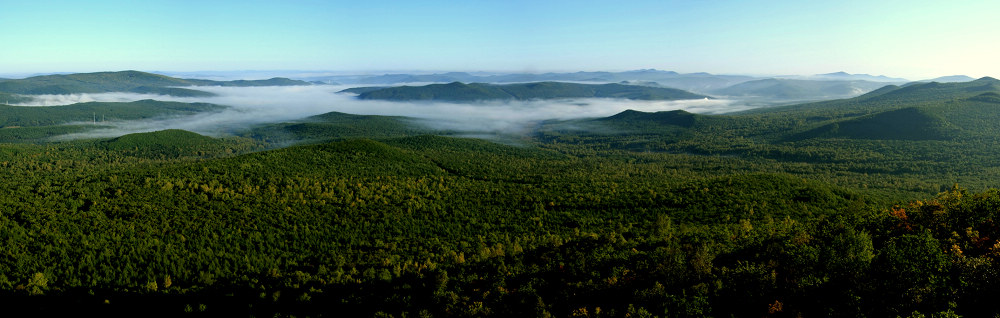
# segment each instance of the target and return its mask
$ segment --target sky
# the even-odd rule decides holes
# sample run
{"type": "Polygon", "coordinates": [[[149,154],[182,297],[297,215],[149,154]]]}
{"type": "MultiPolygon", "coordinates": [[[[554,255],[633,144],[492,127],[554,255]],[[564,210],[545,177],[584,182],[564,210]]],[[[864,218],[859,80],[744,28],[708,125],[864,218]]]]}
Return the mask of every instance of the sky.
{"type": "Polygon", "coordinates": [[[189,0],[101,1],[0,0],[0,74],[134,70],[162,71],[308,70],[366,74],[405,71],[569,72],[578,71],[618,71],[653,68],[684,73],[697,72],[754,75],[804,75],[844,71],[917,80],[956,74],[1000,77],[1000,42],[997,35],[1000,1],[843,0],[831,1],[720,1],[714,0],[660,1],[527,1],[517,0],[495,1],[378,1],[321,1],[189,0]]]}

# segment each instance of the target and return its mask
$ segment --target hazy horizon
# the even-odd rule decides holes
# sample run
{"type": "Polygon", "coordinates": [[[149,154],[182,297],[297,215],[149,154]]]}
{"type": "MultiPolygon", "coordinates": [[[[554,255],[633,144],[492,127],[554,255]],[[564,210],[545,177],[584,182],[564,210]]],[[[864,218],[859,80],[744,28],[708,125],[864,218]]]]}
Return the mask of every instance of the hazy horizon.
{"type": "Polygon", "coordinates": [[[1000,3],[993,1],[940,2],[924,1],[785,1],[635,1],[626,3],[549,1],[541,2],[520,1],[459,3],[426,0],[406,2],[301,1],[291,2],[247,1],[143,1],[29,1],[5,3],[0,36],[0,74],[71,73],[126,70],[158,72],[219,72],[243,70],[319,70],[350,73],[377,73],[386,70],[405,70],[528,73],[595,71],[621,71],[652,68],[683,73],[706,72],[716,74],[763,75],[813,75],[839,71],[919,80],[961,74],[975,78],[1000,75],[1000,63],[992,56],[1000,47],[992,38],[993,12],[1000,12],[1000,3]]]}
{"type": "MultiPolygon", "coordinates": [[[[71,72],[56,71],[48,72],[17,72],[5,73],[0,70],[0,78],[15,79],[20,79],[37,76],[106,72],[135,71],[165,75],[180,78],[188,78],[222,80],[250,80],[267,79],[275,77],[302,78],[318,76],[376,76],[398,74],[423,75],[453,73],[486,74],[494,75],[517,74],[571,73],[582,72],[624,72],[644,70],[651,70],[667,72],[671,71],[683,74],[708,73],[714,75],[743,76],[758,77],[763,78],[824,75],[843,71],[834,71],[811,74],[760,74],[693,72],[678,72],[673,70],[648,68],[647,69],[607,70],[582,70],[518,72],[472,70],[370,70],[348,71],[324,70],[206,70],[185,71],[124,69],[71,72]]],[[[883,76],[891,78],[903,78],[890,74],[854,73],[846,72],[852,75],[860,75],[883,76]]],[[[904,78],[913,82],[932,78],[904,78]]],[[[933,77],[955,76],[969,75],[965,74],[951,74],[933,77]]],[[[980,77],[969,76],[975,78],[980,77]]]]}

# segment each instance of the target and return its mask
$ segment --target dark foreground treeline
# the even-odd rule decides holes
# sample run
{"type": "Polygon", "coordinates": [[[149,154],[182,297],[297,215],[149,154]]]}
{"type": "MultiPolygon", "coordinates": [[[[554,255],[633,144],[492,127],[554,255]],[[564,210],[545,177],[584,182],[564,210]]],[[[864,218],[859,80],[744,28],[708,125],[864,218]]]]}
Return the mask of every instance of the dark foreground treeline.
{"type": "Polygon", "coordinates": [[[427,136],[330,142],[234,156],[224,154],[254,151],[260,146],[248,140],[201,140],[177,131],[101,141],[0,147],[0,201],[0,302],[11,311],[45,315],[95,313],[128,316],[165,315],[455,317],[489,316],[692,317],[806,317],[958,315],[981,317],[1000,313],[992,300],[997,289],[1000,192],[968,193],[958,188],[928,200],[896,205],[861,191],[845,189],[783,173],[734,173],[728,159],[661,153],[671,159],[645,163],[628,157],[572,156],[530,147],[505,146],[485,141],[427,136]]]}

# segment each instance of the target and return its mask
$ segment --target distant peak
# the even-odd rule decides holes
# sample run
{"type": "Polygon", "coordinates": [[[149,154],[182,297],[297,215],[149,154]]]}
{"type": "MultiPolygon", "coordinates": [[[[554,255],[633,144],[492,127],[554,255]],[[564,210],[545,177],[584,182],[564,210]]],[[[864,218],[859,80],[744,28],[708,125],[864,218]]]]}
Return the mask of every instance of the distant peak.
{"type": "Polygon", "coordinates": [[[949,75],[951,76],[946,76],[938,77],[933,79],[927,80],[925,81],[947,82],[970,82],[976,80],[973,78],[969,77],[965,75],[949,75]]]}
{"type": "Polygon", "coordinates": [[[819,78],[824,78],[842,80],[864,80],[868,81],[889,82],[907,82],[908,80],[901,78],[894,78],[883,75],[872,75],[868,73],[854,73],[854,74],[842,71],[837,72],[813,75],[819,78]]]}
{"type": "Polygon", "coordinates": [[[118,73],[116,74],[136,75],[146,75],[161,76],[163,75],[153,74],[151,73],[134,70],[123,70],[125,71],[111,72],[98,72],[101,73],[106,73],[113,74],[118,73]]]}
{"type": "Polygon", "coordinates": [[[998,81],[997,79],[992,77],[986,76],[976,80],[976,82],[994,82],[998,81]]]}
{"type": "Polygon", "coordinates": [[[679,74],[673,71],[667,71],[659,70],[654,68],[651,68],[647,69],[642,69],[627,71],[624,73],[659,73],[668,74],[674,75],[679,74]]]}

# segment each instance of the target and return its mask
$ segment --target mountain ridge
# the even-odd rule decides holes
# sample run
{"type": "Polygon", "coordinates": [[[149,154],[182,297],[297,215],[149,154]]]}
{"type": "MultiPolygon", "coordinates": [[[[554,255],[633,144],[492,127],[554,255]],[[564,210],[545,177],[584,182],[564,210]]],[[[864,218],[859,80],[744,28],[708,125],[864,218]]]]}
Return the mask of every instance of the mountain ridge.
{"type": "Polygon", "coordinates": [[[967,82],[976,80],[977,79],[964,75],[951,75],[949,76],[942,76],[927,80],[923,80],[923,82],[967,82]]]}
{"type": "Polygon", "coordinates": [[[456,102],[461,101],[517,100],[573,98],[620,98],[638,100],[667,100],[711,98],[710,97],[672,88],[627,85],[617,84],[584,84],[557,82],[540,82],[500,85],[477,83],[465,84],[458,81],[446,84],[433,84],[422,86],[405,86],[376,89],[357,88],[340,92],[362,92],[358,95],[358,99],[372,99],[402,101],[431,100],[456,102]]]}
{"type": "Polygon", "coordinates": [[[233,86],[237,87],[264,86],[312,85],[310,83],[284,78],[273,78],[265,80],[253,80],[219,81],[192,79],[181,79],[158,74],[129,70],[127,71],[64,74],[35,76],[22,79],[16,79],[0,81],[0,92],[27,95],[126,92],[156,94],[183,97],[201,97],[214,96],[214,94],[190,88],[200,86],[233,86]]]}

